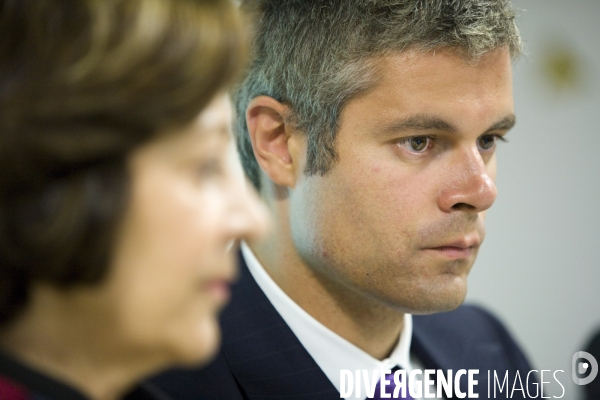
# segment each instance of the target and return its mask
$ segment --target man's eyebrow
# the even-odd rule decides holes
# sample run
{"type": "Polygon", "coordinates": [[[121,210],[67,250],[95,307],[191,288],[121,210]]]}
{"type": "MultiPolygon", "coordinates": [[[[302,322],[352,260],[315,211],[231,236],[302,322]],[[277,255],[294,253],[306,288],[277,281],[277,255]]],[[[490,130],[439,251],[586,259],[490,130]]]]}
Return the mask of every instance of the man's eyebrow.
{"type": "Polygon", "coordinates": [[[516,119],[515,115],[512,114],[505,117],[490,127],[486,132],[488,132],[498,130],[509,130],[514,127],[516,123],[516,119]]]}
{"type": "MultiPolygon", "coordinates": [[[[411,116],[382,127],[382,131],[386,133],[392,133],[410,130],[417,131],[442,131],[450,133],[455,133],[459,131],[453,124],[439,117],[423,114],[420,114],[411,116]]],[[[511,114],[498,121],[485,131],[486,133],[497,130],[509,130],[515,125],[516,121],[515,115],[511,114]]]]}
{"type": "Polygon", "coordinates": [[[435,130],[437,131],[456,132],[457,130],[455,126],[441,118],[425,114],[417,114],[403,119],[384,126],[382,130],[387,133],[391,133],[408,130],[427,131],[435,130]]]}

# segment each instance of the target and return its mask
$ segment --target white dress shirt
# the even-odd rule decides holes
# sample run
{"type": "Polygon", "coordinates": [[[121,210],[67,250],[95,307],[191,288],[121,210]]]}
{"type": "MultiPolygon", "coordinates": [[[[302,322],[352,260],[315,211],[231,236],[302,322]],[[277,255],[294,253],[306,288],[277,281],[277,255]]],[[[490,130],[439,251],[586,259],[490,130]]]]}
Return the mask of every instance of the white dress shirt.
{"type": "MultiPolygon", "coordinates": [[[[241,247],[242,254],[249,270],[257,283],[271,303],[294,333],[305,348],[339,392],[341,388],[340,370],[349,370],[353,373],[357,370],[390,370],[399,365],[407,371],[407,376],[413,368],[422,369],[420,362],[410,355],[410,349],[412,333],[412,314],[404,314],[404,325],[398,343],[387,359],[378,360],[329,329],[314,318],[298,305],[275,283],[262,266],[246,243],[242,242],[241,247]]],[[[364,385],[360,396],[345,398],[352,399],[365,399],[364,385]]]]}

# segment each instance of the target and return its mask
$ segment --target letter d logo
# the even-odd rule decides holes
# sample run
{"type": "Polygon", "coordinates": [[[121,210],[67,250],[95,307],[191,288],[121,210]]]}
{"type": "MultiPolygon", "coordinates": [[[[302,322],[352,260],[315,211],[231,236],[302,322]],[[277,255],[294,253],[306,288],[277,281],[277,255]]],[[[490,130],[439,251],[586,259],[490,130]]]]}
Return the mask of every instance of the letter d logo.
{"type": "Polygon", "coordinates": [[[596,377],[598,373],[598,365],[597,361],[592,354],[583,351],[579,351],[574,354],[572,360],[572,377],[575,384],[580,385],[586,385],[593,381],[596,377]],[[584,378],[580,378],[580,376],[585,374],[588,370],[590,371],[588,376],[584,378]]]}

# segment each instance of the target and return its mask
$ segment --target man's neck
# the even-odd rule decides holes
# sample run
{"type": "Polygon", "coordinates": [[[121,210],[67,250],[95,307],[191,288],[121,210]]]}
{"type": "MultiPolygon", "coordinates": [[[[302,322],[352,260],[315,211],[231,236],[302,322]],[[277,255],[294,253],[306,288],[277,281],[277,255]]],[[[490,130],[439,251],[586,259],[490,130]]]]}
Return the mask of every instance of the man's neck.
{"type": "Polygon", "coordinates": [[[350,288],[338,283],[332,277],[320,272],[306,263],[297,253],[287,227],[282,225],[281,221],[287,221],[287,218],[278,218],[274,229],[269,237],[259,243],[248,243],[259,262],[274,281],[292,300],[323,325],[377,359],[385,359],[396,345],[403,326],[403,314],[372,299],[361,295],[350,288]]]}

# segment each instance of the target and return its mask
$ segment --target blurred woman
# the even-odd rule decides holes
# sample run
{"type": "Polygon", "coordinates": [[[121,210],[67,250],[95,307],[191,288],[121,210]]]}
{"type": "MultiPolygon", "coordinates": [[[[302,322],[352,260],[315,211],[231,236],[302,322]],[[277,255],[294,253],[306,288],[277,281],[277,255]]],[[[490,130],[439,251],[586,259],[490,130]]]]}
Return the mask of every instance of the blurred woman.
{"type": "MultiPolygon", "coordinates": [[[[169,365],[204,363],[216,352],[220,338],[216,312],[228,301],[228,288],[236,274],[234,251],[227,251],[234,239],[259,235],[265,226],[265,214],[254,195],[245,188],[242,175],[237,172],[229,130],[230,110],[224,87],[234,79],[245,58],[244,30],[234,7],[226,0],[0,0],[0,399],[121,399],[141,378],[169,365]]],[[[151,388],[142,388],[129,395],[136,398],[155,398],[151,388]]]]}

